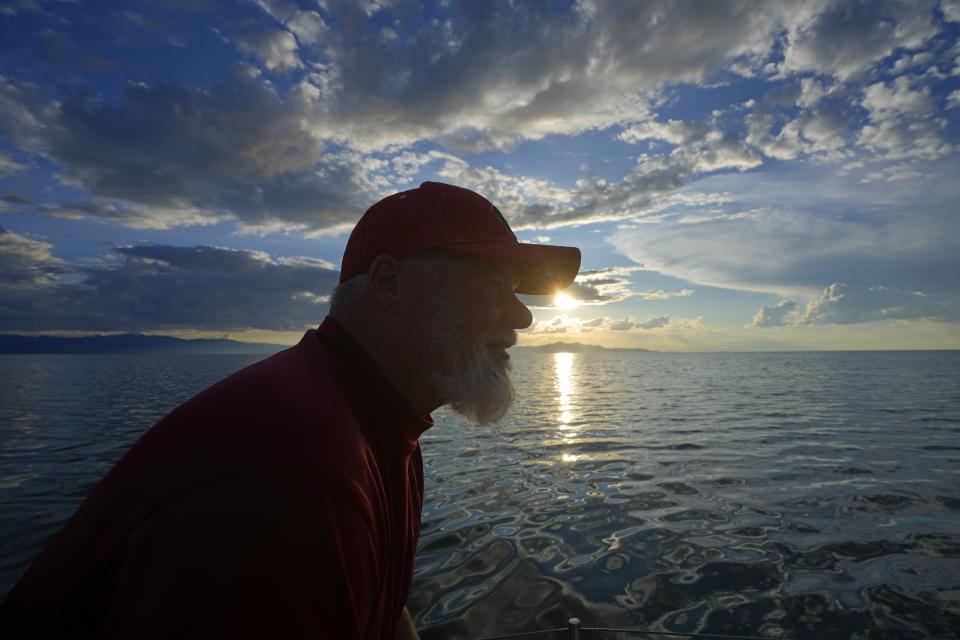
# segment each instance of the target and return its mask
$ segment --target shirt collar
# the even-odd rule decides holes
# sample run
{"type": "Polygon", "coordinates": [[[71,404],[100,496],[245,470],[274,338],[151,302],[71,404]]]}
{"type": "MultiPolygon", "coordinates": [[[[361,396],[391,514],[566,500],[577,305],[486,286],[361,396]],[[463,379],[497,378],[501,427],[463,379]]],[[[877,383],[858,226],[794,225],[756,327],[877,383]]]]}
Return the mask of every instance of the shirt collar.
{"type": "Polygon", "coordinates": [[[366,391],[376,400],[372,403],[363,401],[361,410],[366,411],[371,410],[377,417],[375,429],[383,425],[388,430],[393,431],[409,444],[414,445],[422,433],[434,425],[432,417],[428,414],[424,416],[418,415],[389,380],[380,367],[347,330],[331,317],[327,316],[317,330],[317,337],[331,346],[341,357],[342,361],[352,378],[351,383],[366,391]]]}

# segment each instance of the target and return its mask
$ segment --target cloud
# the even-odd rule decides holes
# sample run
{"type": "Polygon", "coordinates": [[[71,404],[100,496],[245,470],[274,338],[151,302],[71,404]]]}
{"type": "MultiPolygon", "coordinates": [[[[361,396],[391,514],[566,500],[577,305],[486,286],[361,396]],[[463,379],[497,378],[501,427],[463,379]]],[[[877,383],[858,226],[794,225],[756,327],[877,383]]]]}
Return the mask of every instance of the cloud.
{"type": "Polygon", "coordinates": [[[0,322],[0,331],[76,330],[81,331],[132,331],[190,329],[221,331],[256,329],[284,331],[300,329],[319,322],[326,313],[326,300],[339,275],[328,262],[307,257],[273,258],[264,252],[204,246],[135,245],[115,248],[114,252],[119,261],[91,266],[65,265],[49,256],[50,245],[26,240],[18,236],[7,242],[8,233],[0,235],[5,276],[14,275],[18,286],[0,286],[0,307],[12,310],[0,322]],[[54,281],[51,275],[69,272],[67,276],[54,281]]]}
{"type": "Polygon", "coordinates": [[[37,12],[41,11],[40,1],[36,0],[9,0],[9,1],[0,6],[0,15],[11,17],[22,11],[33,12],[37,12]]]}
{"type": "MultiPolygon", "coordinates": [[[[303,66],[298,54],[298,43],[293,34],[285,30],[270,28],[265,29],[257,26],[234,27],[230,38],[241,50],[253,54],[259,58],[268,70],[283,70],[299,68],[303,66]]],[[[301,21],[298,25],[302,27],[302,31],[308,38],[314,34],[313,28],[317,25],[301,21]]]]}
{"type": "MultiPolygon", "coordinates": [[[[499,204],[518,231],[641,218],[670,206],[678,188],[708,173],[757,169],[766,157],[788,161],[805,155],[834,159],[846,153],[852,117],[844,92],[893,50],[920,48],[935,32],[933,4],[857,3],[852,6],[785,2],[710,3],[706,6],[671,2],[624,3],[611,0],[584,0],[570,7],[521,3],[442,4],[430,20],[405,19],[410,8],[382,3],[326,2],[308,11],[291,2],[261,0],[255,17],[221,27],[226,38],[251,55],[252,63],[224,74],[215,86],[201,88],[131,83],[116,97],[0,79],[0,108],[10,141],[63,167],[60,180],[83,193],[63,203],[48,203],[42,212],[59,217],[81,215],[136,227],[161,228],[232,219],[245,231],[301,230],[310,233],[346,229],[375,199],[409,183],[431,163],[440,163],[439,176],[481,191],[499,204]],[[509,149],[521,142],[607,129],[627,144],[666,143],[674,147],[665,154],[642,153],[621,180],[583,178],[574,187],[469,163],[456,155],[493,148],[509,149]],[[671,86],[727,81],[738,75],[788,82],[763,106],[752,109],[742,127],[714,115],[709,119],[659,119],[654,111],[669,104],[671,86]],[[769,76],[782,54],[778,77],[769,76]]],[[[940,119],[880,108],[858,139],[865,149],[890,157],[935,158],[946,153],[940,119]]],[[[888,85],[874,83],[862,107],[877,107],[888,85]]],[[[125,12],[121,21],[135,25],[155,21],[157,16],[125,12]]]]}
{"type": "Polygon", "coordinates": [[[789,317],[795,315],[797,310],[797,303],[792,300],[781,300],[776,305],[770,306],[764,306],[756,313],[748,327],[768,327],[779,326],[787,324],[789,317]]]}
{"type": "Polygon", "coordinates": [[[946,101],[946,105],[948,109],[952,109],[960,107],[960,89],[956,89],[950,93],[947,97],[946,101]]]}
{"type": "Polygon", "coordinates": [[[617,332],[627,332],[642,333],[663,329],[673,324],[684,329],[693,328],[699,324],[697,320],[681,319],[675,319],[668,316],[654,317],[641,321],[628,317],[618,319],[606,316],[584,320],[576,317],[561,315],[548,320],[535,320],[531,326],[520,333],[532,335],[547,334],[571,334],[617,332]]]}
{"type": "Polygon", "coordinates": [[[796,100],[796,106],[803,108],[811,108],[816,106],[824,96],[829,93],[830,88],[826,87],[823,82],[815,78],[807,77],[801,79],[801,89],[800,94],[796,100]]]}
{"type": "Polygon", "coordinates": [[[816,105],[798,112],[788,111],[793,115],[788,119],[783,114],[765,107],[757,107],[744,118],[747,129],[746,143],[768,157],[780,160],[792,160],[804,155],[813,155],[832,160],[847,143],[843,134],[856,120],[842,99],[825,100],[822,95],[813,96],[801,94],[796,104],[816,98],[816,105]]]}
{"type": "MultiPolygon", "coordinates": [[[[17,287],[32,285],[43,285],[52,281],[63,269],[64,262],[51,255],[52,244],[30,239],[7,230],[0,225],[0,288],[17,287]]],[[[5,305],[0,304],[0,309],[5,305]]]]}
{"type": "Polygon", "coordinates": [[[861,75],[875,63],[901,48],[916,49],[936,33],[932,10],[934,5],[932,1],[904,3],[893,1],[860,0],[856,2],[829,3],[820,4],[827,9],[820,12],[814,3],[796,8],[795,21],[788,25],[786,45],[780,71],[785,74],[810,71],[847,80],[861,75]]]}
{"type": "Polygon", "coordinates": [[[674,145],[686,145],[705,141],[708,130],[703,122],[692,122],[669,119],[665,122],[647,121],[632,125],[618,134],[618,139],[628,143],[635,143],[648,140],[662,140],[674,145]]]}
{"type": "Polygon", "coordinates": [[[930,99],[930,91],[927,87],[916,91],[911,87],[911,81],[909,76],[900,76],[888,85],[882,82],[878,82],[867,87],[863,93],[863,106],[870,114],[872,118],[880,118],[890,114],[894,115],[911,113],[918,115],[927,115],[933,108],[933,103],[930,99]]]}
{"type": "MultiPolygon", "coordinates": [[[[601,178],[578,180],[575,188],[562,188],[547,180],[523,176],[508,175],[493,167],[476,167],[453,155],[435,151],[429,153],[430,158],[443,162],[438,172],[444,180],[467,187],[485,195],[501,208],[514,230],[545,229],[640,217],[684,201],[689,196],[677,196],[676,190],[700,174],[732,169],[744,171],[762,163],[757,154],[747,147],[740,134],[710,131],[703,140],[687,147],[678,147],[667,155],[640,154],[636,165],[626,173],[622,180],[614,182],[601,178]]],[[[702,196],[701,201],[709,200],[711,196],[702,196]]]]}
{"type": "Polygon", "coordinates": [[[637,295],[643,299],[648,300],[663,300],[680,297],[687,297],[692,296],[695,292],[695,290],[688,288],[683,288],[678,290],[649,290],[638,292],[637,295]]]}
{"type": "Polygon", "coordinates": [[[960,22],[960,0],[941,0],[940,4],[940,8],[946,20],[952,22],[960,22]]]}
{"type": "Polygon", "coordinates": [[[670,324],[671,318],[668,316],[661,316],[652,318],[646,321],[635,324],[635,327],[639,329],[654,329],[664,327],[670,324]]]}
{"type": "Polygon", "coordinates": [[[747,170],[759,165],[762,161],[753,150],[747,147],[742,135],[737,132],[724,132],[704,122],[693,122],[670,120],[665,122],[647,121],[628,127],[617,136],[622,140],[631,144],[647,140],[662,140],[677,147],[667,156],[644,157],[646,164],[659,170],[685,177],[726,169],[747,170]]]}
{"type": "Polygon", "coordinates": [[[321,15],[315,11],[303,11],[297,10],[293,14],[285,23],[286,25],[302,45],[311,45],[329,36],[327,26],[321,15]]]}
{"type": "Polygon", "coordinates": [[[279,226],[314,229],[343,227],[355,222],[376,191],[355,154],[322,153],[325,145],[305,128],[305,106],[296,93],[283,100],[270,83],[250,68],[237,68],[211,91],[190,90],[170,85],[127,85],[118,104],[93,101],[74,95],[58,104],[46,103],[35,113],[20,89],[5,85],[9,108],[25,143],[65,166],[60,180],[107,202],[67,203],[41,211],[56,216],[88,215],[131,226],[160,228],[232,217],[248,228],[279,226]]]}
{"type": "Polygon", "coordinates": [[[42,152],[45,146],[45,136],[48,123],[54,120],[57,109],[56,104],[47,97],[43,88],[29,82],[15,82],[8,78],[0,75],[0,131],[7,140],[27,151],[42,152]]]}
{"type": "Polygon", "coordinates": [[[906,54],[900,57],[896,62],[892,70],[894,74],[899,74],[919,66],[926,64],[932,60],[932,55],[929,51],[913,54],[906,54]]]}
{"type": "Polygon", "coordinates": [[[908,291],[885,286],[851,287],[841,283],[833,283],[817,295],[812,297],[803,309],[793,300],[783,300],[772,306],[763,306],[757,313],[747,328],[759,328],[792,325],[854,324],[890,320],[910,320],[955,321],[960,320],[960,301],[956,297],[930,294],[920,291],[908,291]]]}
{"type": "Polygon", "coordinates": [[[848,324],[886,320],[912,320],[923,319],[957,321],[960,317],[960,305],[956,299],[945,299],[941,296],[927,294],[921,291],[907,291],[884,286],[870,287],[849,287],[841,283],[833,283],[807,305],[800,322],[807,324],[848,324]]]}
{"type": "MultiPolygon", "coordinates": [[[[748,175],[727,174],[704,179],[697,183],[696,190],[737,194],[731,206],[757,211],[757,215],[720,218],[682,225],[683,213],[633,228],[621,228],[609,240],[618,251],[650,269],[696,284],[775,293],[787,298],[800,294],[810,295],[837,281],[853,287],[887,286],[911,291],[922,281],[924,288],[943,294],[953,290],[960,265],[951,239],[955,237],[955,203],[960,195],[955,181],[938,179],[859,184],[859,175],[838,176],[831,167],[807,166],[766,171],[762,182],[748,175]]],[[[947,159],[927,168],[928,173],[944,176],[957,173],[956,159],[947,159]]]]}
{"type": "MultiPolygon", "coordinates": [[[[564,292],[569,295],[581,305],[604,305],[619,302],[635,295],[631,288],[631,274],[642,269],[639,267],[611,267],[601,269],[585,270],[580,272],[573,283],[564,292]]],[[[554,307],[554,297],[550,295],[541,296],[525,295],[520,299],[529,306],[538,307],[554,307]]]]}
{"type": "Polygon", "coordinates": [[[148,206],[118,202],[94,201],[64,201],[54,206],[42,205],[35,207],[36,212],[49,217],[77,220],[82,219],[91,219],[103,222],[113,222],[129,227],[145,229],[166,229],[176,226],[213,224],[224,218],[184,204],[172,207],[156,206],[148,206]]]}
{"type": "Polygon", "coordinates": [[[25,168],[24,165],[15,161],[3,153],[0,153],[0,176],[7,174],[15,173],[25,168]]]}
{"type": "Polygon", "coordinates": [[[513,145],[522,140],[536,140],[550,134],[574,134],[627,121],[645,113],[647,101],[640,95],[665,83],[701,82],[735,60],[749,70],[770,52],[773,35],[782,28],[783,15],[763,3],[738,5],[718,3],[688,11],[684,6],[668,2],[636,4],[585,0],[569,11],[518,3],[480,3],[452,8],[431,22],[403,20],[390,23],[397,38],[383,38],[379,33],[383,15],[367,16],[352,3],[331,4],[326,20],[341,25],[327,43],[330,66],[311,81],[346,89],[328,97],[325,117],[319,125],[366,150],[437,137],[452,151],[513,145]]]}
{"type": "Polygon", "coordinates": [[[862,105],[869,112],[870,124],[864,127],[860,134],[859,142],[871,150],[883,153],[887,159],[918,157],[934,159],[950,152],[953,147],[942,140],[939,132],[947,127],[946,119],[933,117],[934,107],[929,87],[913,90],[911,77],[899,76],[891,84],[875,83],[865,89],[862,105]]]}
{"type": "Polygon", "coordinates": [[[915,168],[915,165],[908,163],[900,163],[880,168],[880,169],[866,173],[860,181],[864,183],[875,181],[884,181],[889,182],[901,180],[910,180],[923,177],[937,177],[935,176],[928,176],[915,168]]]}
{"type": "Polygon", "coordinates": [[[581,323],[576,319],[565,316],[557,316],[550,320],[540,320],[534,319],[533,323],[527,328],[520,331],[523,334],[553,334],[572,333],[579,332],[581,323]]]}

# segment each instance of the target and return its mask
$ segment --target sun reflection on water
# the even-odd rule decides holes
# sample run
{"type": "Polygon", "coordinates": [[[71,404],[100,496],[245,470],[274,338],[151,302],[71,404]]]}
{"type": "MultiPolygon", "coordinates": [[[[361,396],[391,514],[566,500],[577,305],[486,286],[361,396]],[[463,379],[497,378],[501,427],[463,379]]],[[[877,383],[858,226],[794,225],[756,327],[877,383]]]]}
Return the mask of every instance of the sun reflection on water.
{"type": "MultiPolygon", "coordinates": [[[[558,425],[560,430],[558,436],[564,444],[571,446],[575,444],[579,435],[579,429],[576,421],[578,416],[574,400],[574,396],[576,392],[573,371],[576,355],[572,353],[554,353],[555,378],[558,395],[558,425]]],[[[573,462],[582,457],[569,451],[565,451],[561,456],[562,462],[573,462]]]]}

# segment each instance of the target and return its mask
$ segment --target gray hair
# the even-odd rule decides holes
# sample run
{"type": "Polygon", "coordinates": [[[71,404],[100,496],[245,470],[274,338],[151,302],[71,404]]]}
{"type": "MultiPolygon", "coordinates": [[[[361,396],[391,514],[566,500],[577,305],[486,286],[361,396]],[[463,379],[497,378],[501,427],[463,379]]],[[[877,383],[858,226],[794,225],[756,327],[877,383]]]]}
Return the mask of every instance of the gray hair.
{"type": "Polygon", "coordinates": [[[335,286],[330,299],[330,315],[334,317],[342,315],[342,311],[349,307],[357,305],[368,283],[369,278],[367,273],[360,273],[335,286]]]}
{"type": "MultiPolygon", "coordinates": [[[[348,307],[358,304],[369,282],[369,276],[366,271],[353,276],[346,281],[335,286],[330,298],[330,314],[336,317],[340,312],[348,307]]],[[[423,276],[436,276],[443,268],[446,255],[434,252],[411,256],[401,259],[404,264],[412,267],[423,276]]]]}

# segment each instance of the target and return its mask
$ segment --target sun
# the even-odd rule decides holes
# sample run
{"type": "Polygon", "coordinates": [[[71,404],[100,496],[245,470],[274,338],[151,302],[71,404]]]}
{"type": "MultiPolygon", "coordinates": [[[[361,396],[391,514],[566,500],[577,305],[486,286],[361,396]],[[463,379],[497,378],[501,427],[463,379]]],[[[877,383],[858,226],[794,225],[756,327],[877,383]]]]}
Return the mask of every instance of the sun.
{"type": "Polygon", "coordinates": [[[553,303],[555,307],[562,309],[571,309],[578,306],[579,302],[569,294],[561,292],[554,294],[553,303]]]}

